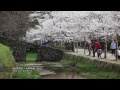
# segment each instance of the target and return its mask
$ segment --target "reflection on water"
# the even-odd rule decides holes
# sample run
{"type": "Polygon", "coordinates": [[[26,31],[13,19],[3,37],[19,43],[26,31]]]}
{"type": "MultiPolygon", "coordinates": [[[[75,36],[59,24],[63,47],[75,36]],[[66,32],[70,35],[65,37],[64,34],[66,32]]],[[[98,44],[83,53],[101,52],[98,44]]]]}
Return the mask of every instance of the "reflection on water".
{"type": "Polygon", "coordinates": [[[80,76],[80,75],[75,72],[65,71],[55,71],[56,74],[45,75],[41,76],[41,79],[86,79],[80,76]]]}

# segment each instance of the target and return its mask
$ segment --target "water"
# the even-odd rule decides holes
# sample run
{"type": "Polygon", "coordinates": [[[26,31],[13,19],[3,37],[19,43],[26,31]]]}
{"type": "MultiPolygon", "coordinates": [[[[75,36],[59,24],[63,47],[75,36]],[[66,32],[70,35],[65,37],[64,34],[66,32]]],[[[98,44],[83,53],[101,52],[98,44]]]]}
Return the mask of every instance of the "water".
{"type": "Polygon", "coordinates": [[[46,63],[48,64],[42,63],[43,64],[39,63],[28,63],[24,65],[21,64],[18,66],[23,67],[23,66],[35,68],[39,73],[40,76],[39,79],[85,79],[87,78],[83,77],[84,76],[80,74],[83,72],[79,72],[79,74],[76,70],[76,68],[64,68],[60,65],[62,64],[56,63],[52,63],[54,62],[50,63],[46,63]],[[51,67],[53,68],[50,68],[51,67]]]}
{"type": "Polygon", "coordinates": [[[86,79],[84,77],[80,76],[80,74],[75,73],[77,72],[67,71],[55,71],[55,74],[44,75],[40,77],[42,78],[40,79],[86,79]]]}

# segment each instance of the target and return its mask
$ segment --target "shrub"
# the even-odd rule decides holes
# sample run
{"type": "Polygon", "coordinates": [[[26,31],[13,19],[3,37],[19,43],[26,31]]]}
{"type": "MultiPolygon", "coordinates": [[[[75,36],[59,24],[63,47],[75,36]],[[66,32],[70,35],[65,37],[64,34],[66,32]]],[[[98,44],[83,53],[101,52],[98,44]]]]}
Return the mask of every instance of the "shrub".
{"type": "Polygon", "coordinates": [[[9,47],[5,46],[1,44],[0,45],[0,77],[1,79],[6,78],[7,79],[11,78],[12,67],[16,66],[15,65],[15,60],[13,56],[11,51],[10,51],[9,47]]]}
{"type": "Polygon", "coordinates": [[[39,73],[37,71],[33,70],[31,72],[20,70],[19,71],[13,72],[12,75],[13,79],[38,79],[39,77],[39,73]]]}
{"type": "Polygon", "coordinates": [[[9,47],[5,46],[2,44],[0,44],[0,63],[5,67],[9,67],[7,68],[12,67],[16,66],[15,65],[15,60],[12,54],[12,52],[11,52],[9,47]]]}

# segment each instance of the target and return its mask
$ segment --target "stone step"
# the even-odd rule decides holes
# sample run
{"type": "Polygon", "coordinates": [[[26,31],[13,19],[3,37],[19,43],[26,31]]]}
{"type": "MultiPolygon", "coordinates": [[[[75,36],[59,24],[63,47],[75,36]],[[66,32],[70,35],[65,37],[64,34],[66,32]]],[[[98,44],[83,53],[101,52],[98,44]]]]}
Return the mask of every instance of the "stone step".
{"type": "Polygon", "coordinates": [[[57,74],[55,72],[47,70],[42,70],[44,71],[40,71],[39,75],[43,75],[42,76],[44,75],[55,74],[57,74]]]}

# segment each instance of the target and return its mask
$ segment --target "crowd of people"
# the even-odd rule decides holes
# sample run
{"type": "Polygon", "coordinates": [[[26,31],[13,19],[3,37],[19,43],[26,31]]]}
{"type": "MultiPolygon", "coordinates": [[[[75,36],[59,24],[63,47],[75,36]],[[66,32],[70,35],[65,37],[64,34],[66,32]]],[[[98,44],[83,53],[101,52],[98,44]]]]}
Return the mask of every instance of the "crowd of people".
{"type": "MultiPolygon", "coordinates": [[[[99,41],[95,40],[91,40],[92,43],[91,44],[92,49],[93,53],[93,57],[95,57],[95,53],[97,53],[97,57],[99,58],[103,58],[101,57],[102,51],[101,46],[99,41]]],[[[120,59],[120,45],[118,49],[118,51],[116,45],[116,42],[113,40],[110,45],[110,49],[113,56],[114,55],[115,57],[116,53],[116,49],[117,51],[117,54],[119,59],[120,59]]],[[[86,45],[87,49],[89,46],[90,45],[86,45]]]]}
{"type": "MultiPolygon", "coordinates": [[[[93,57],[95,57],[95,53],[97,53],[97,57],[99,58],[103,58],[101,56],[103,51],[102,51],[100,43],[98,40],[91,40],[91,46],[93,54],[93,57]]],[[[118,47],[118,51],[117,49],[116,45],[117,46],[115,41],[113,40],[110,45],[111,54],[115,56],[116,56],[116,50],[117,50],[117,54],[119,59],[120,59],[120,46],[118,47]]],[[[49,40],[45,40],[43,44],[43,45],[48,46],[49,44],[49,40]]],[[[89,49],[90,47],[90,46],[87,42],[86,44],[86,48],[89,49]]]]}

